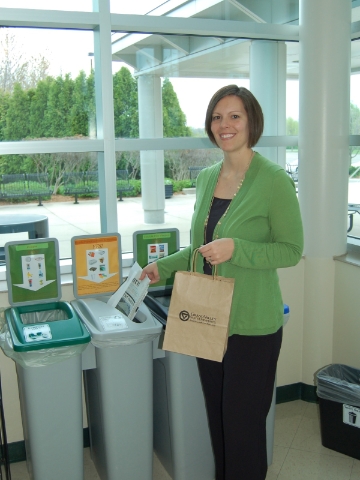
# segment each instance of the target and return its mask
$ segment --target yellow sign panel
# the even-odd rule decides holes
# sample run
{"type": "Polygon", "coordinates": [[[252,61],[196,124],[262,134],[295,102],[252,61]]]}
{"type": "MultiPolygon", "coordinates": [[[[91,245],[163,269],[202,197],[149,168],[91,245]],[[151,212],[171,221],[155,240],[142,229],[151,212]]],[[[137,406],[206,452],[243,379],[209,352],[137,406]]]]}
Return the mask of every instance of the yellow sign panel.
{"type": "Polygon", "coordinates": [[[102,295],[111,294],[119,288],[121,281],[119,249],[119,236],[115,235],[104,236],[83,237],[73,239],[73,262],[75,259],[75,269],[74,276],[76,277],[77,293],[79,297],[83,296],[102,295]]]}

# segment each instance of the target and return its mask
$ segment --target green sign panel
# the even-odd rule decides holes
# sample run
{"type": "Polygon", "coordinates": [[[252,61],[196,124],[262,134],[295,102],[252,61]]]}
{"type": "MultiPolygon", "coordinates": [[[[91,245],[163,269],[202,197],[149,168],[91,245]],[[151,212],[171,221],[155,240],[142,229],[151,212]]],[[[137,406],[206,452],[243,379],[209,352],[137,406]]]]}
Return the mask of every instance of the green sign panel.
{"type": "Polygon", "coordinates": [[[61,297],[61,288],[58,269],[58,244],[56,239],[48,239],[43,239],[28,241],[10,242],[5,245],[7,269],[7,280],[9,292],[9,300],[12,305],[22,305],[46,302],[57,300],[61,297]]]}
{"type": "MultiPolygon", "coordinates": [[[[179,230],[175,228],[173,229],[164,229],[149,231],[138,231],[133,234],[133,245],[134,259],[141,267],[145,267],[148,264],[179,251],[179,230]]],[[[154,290],[172,286],[174,281],[174,275],[170,278],[159,282],[150,287],[150,288],[154,290]]]]}

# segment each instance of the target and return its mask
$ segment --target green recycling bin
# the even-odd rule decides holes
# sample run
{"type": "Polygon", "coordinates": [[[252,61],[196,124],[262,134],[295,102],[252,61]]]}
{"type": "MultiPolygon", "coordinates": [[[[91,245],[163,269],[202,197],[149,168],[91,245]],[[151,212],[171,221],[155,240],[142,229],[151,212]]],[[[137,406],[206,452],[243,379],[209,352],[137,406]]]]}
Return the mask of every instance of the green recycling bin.
{"type": "Polygon", "coordinates": [[[49,238],[33,241],[8,242],[5,246],[5,253],[10,307],[5,312],[5,320],[0,337],[0,344],[5,354],[15,361],[17,374],[28,471],[32,480],[83,480],[83,425],[82,402],[82,377],[81,354],[90,341],[89,333],[77,316],[70,303],[61,301],[61,287],[58,264],[58,244],[56,239],[49,238]]]}

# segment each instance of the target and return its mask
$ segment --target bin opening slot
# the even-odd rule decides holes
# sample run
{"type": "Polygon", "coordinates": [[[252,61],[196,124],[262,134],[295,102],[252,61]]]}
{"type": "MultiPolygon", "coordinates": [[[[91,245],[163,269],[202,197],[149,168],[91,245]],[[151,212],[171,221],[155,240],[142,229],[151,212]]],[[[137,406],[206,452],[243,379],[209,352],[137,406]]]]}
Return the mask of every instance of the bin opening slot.
{"type": "Polygon", "coordinates": [[[23,324],[25,325],[37,323],[45,323],[64,320],[68,320],[69,317],[66,311],[61,309],[55,309],[53,310],[39,311],[20,313],[20,317],[23,324]]]}
{"type": "Polygon", "coordinates": [[[147,319],[146,315],[142,312],[139,310],[138,310],[135,316],[132,321],[135,323],[144,323],[147,319]]]}

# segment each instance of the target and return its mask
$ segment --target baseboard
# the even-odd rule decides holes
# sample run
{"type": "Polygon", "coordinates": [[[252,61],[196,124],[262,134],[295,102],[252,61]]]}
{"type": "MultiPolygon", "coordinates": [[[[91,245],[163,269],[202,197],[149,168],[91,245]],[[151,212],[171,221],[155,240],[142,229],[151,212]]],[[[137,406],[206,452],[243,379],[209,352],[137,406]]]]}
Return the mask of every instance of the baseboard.
{"type": "Polygon", "coordinates": [[[317,403],[316,387],[312,385],[308,385],[300,382],[299,383],[277,387],[276,392],[276,403],[279,404],[301,399],[302,400],[311,403],[317,403]]]}
{"type": "MultiPolygon", "coordinates": [[[[316,387],[299,382],[299,383],[278,387],[276,390],[276,402],[277,404],[289,402],[300,399],[310,403],[317,403],[316,387]]],[[[8,444],[8,448],[10,463],[20,462],[26,460],[25,444],[24,441],[19,441],[8,444]]],[[[83,431],[84,441],[84,448],[90,447],[89,429],[85,427],[83,431]]]]}

